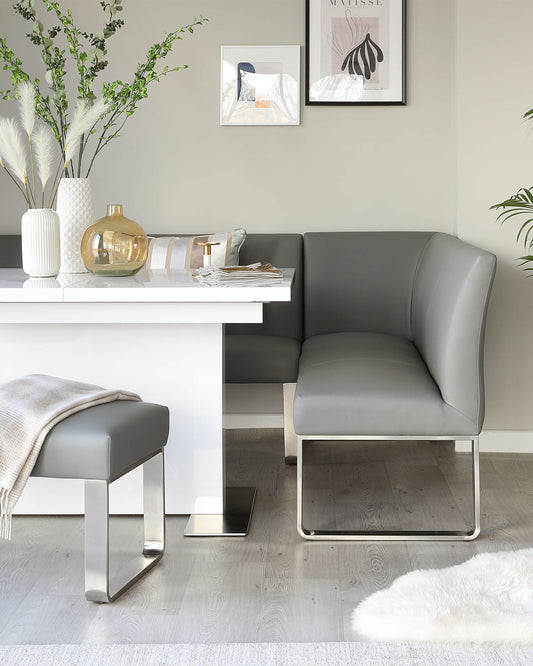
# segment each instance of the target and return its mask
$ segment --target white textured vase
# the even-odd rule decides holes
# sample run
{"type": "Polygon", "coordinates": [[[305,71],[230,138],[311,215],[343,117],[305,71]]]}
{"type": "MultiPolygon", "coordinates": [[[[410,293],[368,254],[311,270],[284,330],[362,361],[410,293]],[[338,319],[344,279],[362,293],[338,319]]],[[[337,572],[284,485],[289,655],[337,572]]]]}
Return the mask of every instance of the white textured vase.
{"type": "Polygon", "coordinates": [[[30,209],[23,214],[21,226],[22,250],[22,256],[23,270],[31,277],[48,277],[57,275],[60,267],[60,227],[58,214],[53,209],[30,209]]]}
{"type": "Polygon", "coordinates": [[[61,259],[60,272],[65,273],[87,273],[81,254],[81,242],[84,232],[94,221],[94,217],[91,184],[87,178],[62,178],[59,184],[57,202],[57,211],[60,221],[61,259]]]}

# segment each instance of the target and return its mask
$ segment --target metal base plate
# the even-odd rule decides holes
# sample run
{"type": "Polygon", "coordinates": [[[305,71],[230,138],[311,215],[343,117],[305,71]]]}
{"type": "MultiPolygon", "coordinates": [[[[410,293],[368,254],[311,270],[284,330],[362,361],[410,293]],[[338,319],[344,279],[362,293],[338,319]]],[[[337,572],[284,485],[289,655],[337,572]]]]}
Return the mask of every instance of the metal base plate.
{"type": "Polygon", "coordinates": [[[256,495],[256,487],[226,487],[225,492],[225,508],[223,514],[191,514],[184,532],[184,536],[246,536],[248,532],[256,495]]]}

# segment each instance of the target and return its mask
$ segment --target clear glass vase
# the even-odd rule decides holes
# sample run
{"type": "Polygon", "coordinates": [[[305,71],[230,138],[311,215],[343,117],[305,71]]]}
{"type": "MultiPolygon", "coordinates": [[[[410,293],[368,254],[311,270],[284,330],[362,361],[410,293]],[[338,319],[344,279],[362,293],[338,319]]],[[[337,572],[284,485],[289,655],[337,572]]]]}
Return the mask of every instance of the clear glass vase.
{"type": "Polygon", "coordinates": [[[147,259],[148,247],[148,240],[144,231],[141,226],[123,215],[123,206],[119,204],[110,204],[107,208],[107,215],[88,227],[83,236],[81,244],[81,252],[86,268],[96,275],[107,276],[131,276],[140,270],[147,259]]]}

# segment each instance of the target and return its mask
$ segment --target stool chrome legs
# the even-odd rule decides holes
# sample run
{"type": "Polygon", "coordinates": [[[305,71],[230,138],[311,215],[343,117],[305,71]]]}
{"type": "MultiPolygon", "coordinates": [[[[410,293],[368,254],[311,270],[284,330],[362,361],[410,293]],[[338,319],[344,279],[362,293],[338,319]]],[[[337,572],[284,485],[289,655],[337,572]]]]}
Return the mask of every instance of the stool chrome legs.
{"type": "Polygon", "coordinates": [[[143,552],[126,565],[117,578],[110,582],[109,569],[109,482],[105,480],[85,480],[85,586],[86,598],[91,601],[106,603],[114,600],[131,586],[160,560],[164,552],[165,542],[164,468],[164,456],[162,450],[144,463],[143,468],[144,541],[143,552]]]}

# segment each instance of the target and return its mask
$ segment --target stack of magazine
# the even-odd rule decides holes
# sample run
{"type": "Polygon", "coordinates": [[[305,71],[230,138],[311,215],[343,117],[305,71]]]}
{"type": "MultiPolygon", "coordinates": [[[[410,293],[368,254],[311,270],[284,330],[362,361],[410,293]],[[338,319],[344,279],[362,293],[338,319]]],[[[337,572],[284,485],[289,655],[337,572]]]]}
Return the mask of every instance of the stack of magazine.
{"type": "Polygon", "coordinates": [[[211,285],[221,285],[236,286],[253,283],[262,284],[270,284],[279,280],[283,277],[283,271],[265,262],[258,262],[253,264],[241,266],[209,267],[198,268],[194,275],[202,284],[211,285]]]}

